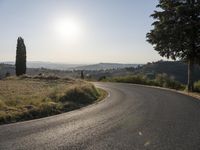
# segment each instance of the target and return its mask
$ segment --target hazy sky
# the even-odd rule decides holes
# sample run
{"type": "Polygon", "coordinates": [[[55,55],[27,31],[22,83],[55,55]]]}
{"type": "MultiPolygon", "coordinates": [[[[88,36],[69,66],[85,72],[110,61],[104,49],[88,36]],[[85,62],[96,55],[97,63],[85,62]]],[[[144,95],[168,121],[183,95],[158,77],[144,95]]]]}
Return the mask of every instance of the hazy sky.
{"type": "Polygon", "coordinates": [[[14,61],[15,59],[16,45],[17,37],[21,36],[24,38],[27,49],[27,59],[31,61],[46,61],[72,63],[91,63],[106,62],[129,63],[144,63],[161,59],[161,58],[149,43],[146,42],[146,34],[151,28],[152,19],[149,17],[155,8],[158,1],[156,0],[76,0],[0,0],[0,61],[14,61]]]}

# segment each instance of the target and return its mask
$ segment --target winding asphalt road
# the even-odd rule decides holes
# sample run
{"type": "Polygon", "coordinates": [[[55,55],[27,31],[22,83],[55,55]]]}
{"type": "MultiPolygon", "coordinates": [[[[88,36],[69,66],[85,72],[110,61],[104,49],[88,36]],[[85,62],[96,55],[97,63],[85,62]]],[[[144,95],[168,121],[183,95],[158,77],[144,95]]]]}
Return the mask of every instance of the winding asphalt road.
{"type": "Polygon", "coordinates": [[[81,109],[55,116],[29,121],[0,126],[0,150],[8,149],[12,150],[17,149],[37,149],[35,150],[44,149],[67,149],[71,150],[75,149],[106,150],[171,150],[200,150],[200,101],[193,98],[170,91],[129,84],[111,83],[96,83],[96,85],[105,89],[109,92],[109,96],[104,100],[100,102],[81,109]]]}

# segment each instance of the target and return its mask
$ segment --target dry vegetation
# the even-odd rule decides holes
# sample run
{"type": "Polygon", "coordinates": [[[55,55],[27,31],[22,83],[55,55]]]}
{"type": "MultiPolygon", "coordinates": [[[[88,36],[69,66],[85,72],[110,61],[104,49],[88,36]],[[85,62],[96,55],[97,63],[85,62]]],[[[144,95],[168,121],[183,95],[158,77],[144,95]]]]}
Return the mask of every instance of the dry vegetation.
{"type": "Polygon", "coordinates": [[[64,79],[59,79],[51,77],[22,77],[18,78],[14,77],[11,77],[4,80],[0,80],[0,124],[32,119],[47,116],[64,112],[76,109],[91,103],[97,100],[101,95],[102,91],[96,88],[90,83],[78,80],[64,79]]]}
{"type": "Polygon", "coordinates": [[[179,82],[174,80],[174,79],[166,74],[158,74],[155,79],[150,79],[144,75],[140,74],[136,75],[126,76],[117,77],[105,78],[100,81],[118,82],[127,83],[140,84],[144,85],[157,86],[161,87],[174,89],[179,90],[184,90],[185,88],[185,86],[179,82]]]}

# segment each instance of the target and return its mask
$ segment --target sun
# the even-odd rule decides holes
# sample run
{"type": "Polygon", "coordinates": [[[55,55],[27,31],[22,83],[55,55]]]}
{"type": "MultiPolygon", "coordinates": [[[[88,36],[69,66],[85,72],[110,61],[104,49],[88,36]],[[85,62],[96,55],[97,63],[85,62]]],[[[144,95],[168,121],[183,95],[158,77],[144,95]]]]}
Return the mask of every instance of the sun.
{"type": "Polygon", "coordinates": [[[78,40],[80,38],[81,34],[81,26],[79,22],[74,19],[70,18],[61,18],[63,19],[58,19],[55,23],[55,30],[58,35],[65,40],[78,40]]]}

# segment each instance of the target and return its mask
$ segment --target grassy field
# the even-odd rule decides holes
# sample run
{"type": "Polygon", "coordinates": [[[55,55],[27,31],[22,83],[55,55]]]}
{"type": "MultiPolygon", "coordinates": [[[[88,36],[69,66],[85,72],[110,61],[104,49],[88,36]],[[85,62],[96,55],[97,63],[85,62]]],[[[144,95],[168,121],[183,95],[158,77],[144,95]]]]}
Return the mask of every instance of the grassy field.
{"type": "Polygon", "coordinates": [[[101,98],[106,93],[101,90],[96,88],[90,83],[78,80],[66,79],[60,79],[48,77],[37,78],[29,77],[11,77],[4,80],[0,80],[0,124],[9,123],[19,121],[26,120],[48,116],[76,109],[82,107],[91,103],[101,98]]]}

